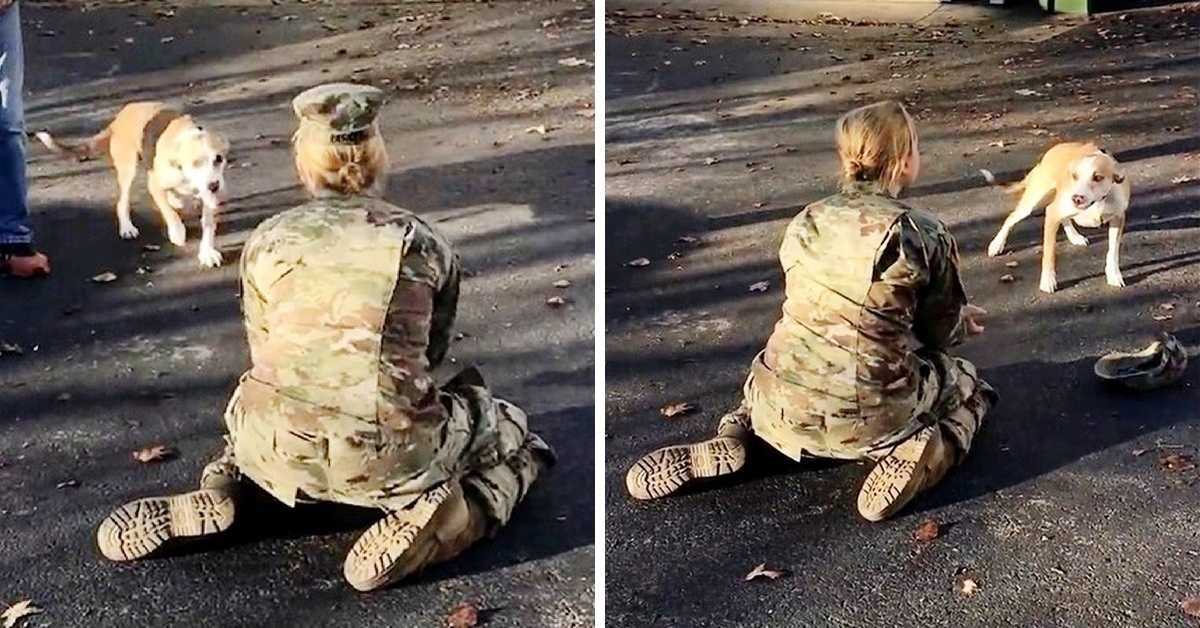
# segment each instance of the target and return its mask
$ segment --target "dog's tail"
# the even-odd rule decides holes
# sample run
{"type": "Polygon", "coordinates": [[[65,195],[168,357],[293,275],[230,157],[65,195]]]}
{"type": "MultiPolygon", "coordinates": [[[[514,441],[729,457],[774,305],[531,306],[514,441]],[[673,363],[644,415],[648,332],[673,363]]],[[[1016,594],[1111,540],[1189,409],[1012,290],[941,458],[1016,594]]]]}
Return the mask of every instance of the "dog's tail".
{"type": "Polygon", "coordinates": [[[980,169],[979,171],[988,184],[999,187],[1002,187],[1005,192],[1011,194],[1015,194],[1024,190],[1026,186],[1026,180],[1028,176],[1017,182],[1005,185],[997,183],[996,179],[993,173],[986,169],[980,169]]]}
{"type": "Polygon", "coordinates": [[[107,151],[112,132],[110,126],[84,141],[77,143],[58,142],[48,131],[38,131],[34,136],[47,148],[63,156],[74,157],[81,161],[83,161],[97,157],[107,151]]]}

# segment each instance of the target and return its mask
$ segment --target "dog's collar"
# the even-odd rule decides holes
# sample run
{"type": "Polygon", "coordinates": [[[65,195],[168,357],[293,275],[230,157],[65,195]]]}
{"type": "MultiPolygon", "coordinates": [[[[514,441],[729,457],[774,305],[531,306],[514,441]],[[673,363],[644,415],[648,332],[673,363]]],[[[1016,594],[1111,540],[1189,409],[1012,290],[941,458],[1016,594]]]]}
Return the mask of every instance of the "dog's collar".
{"type": "Polygon", "coordinates": [[[371,135],[371,128],[367,128],[345,133],[331,133],[329,137],[331,143],[341,145],[355,145],[360,144],[367,140],[371,135]]]}

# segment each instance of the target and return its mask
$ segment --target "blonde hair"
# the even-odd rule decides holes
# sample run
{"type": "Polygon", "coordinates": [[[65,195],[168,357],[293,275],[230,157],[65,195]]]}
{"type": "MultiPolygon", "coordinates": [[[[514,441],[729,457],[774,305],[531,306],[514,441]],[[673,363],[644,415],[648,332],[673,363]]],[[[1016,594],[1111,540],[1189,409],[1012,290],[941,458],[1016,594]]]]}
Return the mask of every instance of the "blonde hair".
{"type": "Polygon", "coordinates": [[[343,195],[380,194],[385,184],[389,161],[385,145],[377,127],[373,125],[362,140],[355,143],[335,143],[331,137],[329,128],[302,122],[293,137],[294,158],[298,176],[309,193],[315,196],[326,190],[343,195]]]}
{"type": "Polygon", "coordinates": [[[838,120],[835,133],[836,143],[843,176],[846,181],[878,181],[893,195],[898,194],[904,184],[903,175],[916,143],[916,129],[911,117],[900,102],[884,101],[850,110],[838,120]]]}

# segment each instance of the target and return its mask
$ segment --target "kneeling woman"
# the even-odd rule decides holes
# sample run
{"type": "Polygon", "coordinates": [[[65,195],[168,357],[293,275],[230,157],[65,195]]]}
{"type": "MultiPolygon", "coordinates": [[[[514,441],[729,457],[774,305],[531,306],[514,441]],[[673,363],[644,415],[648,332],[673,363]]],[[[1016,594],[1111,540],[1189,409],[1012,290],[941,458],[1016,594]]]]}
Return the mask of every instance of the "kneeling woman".
{"type": "Polygon", "coordinates": [[[120,561],[144,557],[174,538],[224,532],[233,523],[239,478],[246,477],[288,506],[307,500],[380,508],[387,514],[356,541],[345,562],[345,578],[358,590],[373,590],[454,555],[505,524],[533,481],[553,459],[549,447],[528,429],[524,411],[491,395],[474,369],[439,387],[430,374],[446,355],[458,301],[459,261],[446,240],[418,216],[373,197],[383,186],[388,160],[376,119],[383,93],[365,86],[334,84],[310,89],[293,101],[300,123],[293,142],[298,175],[314,200],[264,221],[247,240],[241,259],[242,304],[253,366],[242,377],[226,411],[227,443],[223,456],[205,467],[198,492],[134,501],[116,510],[98,528],[98,544],[105,557],[120,561]]]}
{"type": "Polygon", "coordinates": [[[857,495],[860,515],[875,522],[896,513],[921,491],[935,484],[966,455],[982,419],[998,398],[991,387],[979,379],[973,365],[946,352],[968,335],[982,332],[981,309],[967,304],[959,275],[956,242],[938,218],[903,205],[894,198],[918,176],[920,159],[915,125],[900,103],[884,102],[850,111],[837,122],[836,141],[845,179],[842,192],[807,206],[788,226],[779,254],[787,284],[782,316],[763,351],[753,360],[740,407],[722,418],[716,438],[696,444],[664,448],[644,456],[627,472],[627,488],[636,499],[651,499],[671,494],[693,479],[737,472],[745,464],[747,440],[753,434],[795,460],[812,457],[877,460],[857,495]]]}

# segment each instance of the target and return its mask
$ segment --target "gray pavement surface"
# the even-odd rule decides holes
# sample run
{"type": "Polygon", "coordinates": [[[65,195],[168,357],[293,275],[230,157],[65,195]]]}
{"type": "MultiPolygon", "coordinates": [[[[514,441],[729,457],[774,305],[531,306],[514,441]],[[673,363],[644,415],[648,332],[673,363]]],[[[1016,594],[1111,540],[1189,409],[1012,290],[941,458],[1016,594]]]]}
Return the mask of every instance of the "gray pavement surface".
{"type": "Polygon", "coordinates": [[[1159,331],[1173,331],[1195,354],[1200,342],[1200,133],[1198,121],[1200,6],[1192,3],[1089,20],[1046,18],[1023,11],[996,11],[992,22],[850,24],[833,18],[753,19],[729,11],[677,10],[618,0],[607,5],[606,370],[607,617],[609,626],[986,626],[1141,627],[1196,626],[1180,603],[1200,593],[1197,472],[1166,457],[1200,455],[1200,365],[1176,388],[1137,396],[1106,389],[1090,373],[1095,358],[1111,349],[1142,347],[1159,331]],[[762,347],[778,315],[783,292],[776,254],[784,226],[802,207],[837,188],[831,124],[852,106],[884,98],[907,101],[921,132],[923,175],[903,197],[942,216],[959,239],[968,293],[991,313],[986,335],[961,347],[1003,395],[965,464],[895,520],[873,525],[858,518],[853,501],[868,467],[857,464],[792,464],[763,446],[753,451],[750,470],[659,502],[635,503],[624,494],[623,473],[638,456],[660,446],[708,436],[722,413],[736,404],[749,360],[762,347]],[[1102,239],[1096,231],[1087,249],[1059,243],[1059,293],[1037,292],[1041,214],[1017,227],[1003,258],[987,258],[984,248],[1015,201],[985,184],[976,169],[989,168],[1005,181],[1017,180],[1055,141],[1094,137],[1126,164],[1135,190],[1122,257],[1129,286],[1119,291],[1104,285],[1102,239]],[[922,545],[912,532],[928,517],[942,522],[942,537],[922,545]],[[742,580],[759,563],[791,573],[777,580],[742,580]],[[667,420],[658,409],[676,401],[694,403],[697,412],[667,420]],[[956,590],[965,577],[979,584],[971,597],[956,590]],[[770,282],[765,294],[747,289],[760,280],[770,282]],[[626,265],[645,256],[649,266],[626,265]]]}
{"type": "Polygon", "coordinates": [[[593,80],[590,66],[560,64],[563,59],[593,60],[593,6],[571,2],[407,3],[302,3],[282,2],[182,3],[25,2],[29,126],[76,137],[99,130],[123,103],[138,99],[166,99],[179,103],[232,141],[231,198],[217,238],[228,264],[216,271],[201,269],[195,259],[198,217],[188,217],[190,242],[180,251],[169,244],[139,180],[134,202],[141,240],[119,241],[112,208],[116,186],[104,162],[67,162],[31,147],[31,197],[40,246],[53,257],[54,277],[36,282],[0,281],[0,340],[21,346],[25,355],[0,358],[0,603],[29,599],[44,610],[22,626],[438,626],[461,601],[475,603],[493,626],[587,626],[592,624],[594,540],[593,483],[593,80]],[[289,157],[290,96],[315,83],[350,79],[372,82],[393,93],[382,119],[394,165],[386,198],[431,218],[458,245],[467,269],[451,366],[477,363],[497,393],[529,410],[533,427],[558,449],[562,461],[532,492],[500,535],[409,583],[373,595],[354,594],[341,578],[341,563],[353,540],[378,514],[334,507],[285,508],[260,495],[243,508],[232,532],[216,543],[184,547],[169,557],[122,565],[107,564],[94,548],[93,529],[111,509],[128,499],[194,487],[200,468],[220,447],[222,409],[248,359],[236,297],[236,261],[242,241],[262,219],[302,202],[289,157]],[[156,443],[178,448],[179,458],[151,466],[134,462],[131,452],[156,443]],[[95,284],[88,279],[107,270],[119,275],[113,283],[95,284]],[[544,302],[559,294],[570,301],[554,309],[544,302]]]}

